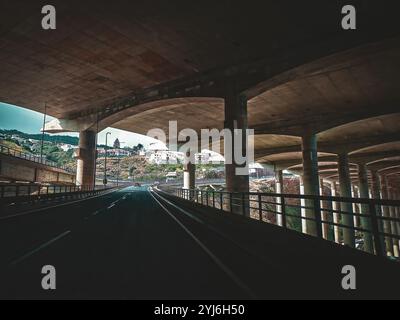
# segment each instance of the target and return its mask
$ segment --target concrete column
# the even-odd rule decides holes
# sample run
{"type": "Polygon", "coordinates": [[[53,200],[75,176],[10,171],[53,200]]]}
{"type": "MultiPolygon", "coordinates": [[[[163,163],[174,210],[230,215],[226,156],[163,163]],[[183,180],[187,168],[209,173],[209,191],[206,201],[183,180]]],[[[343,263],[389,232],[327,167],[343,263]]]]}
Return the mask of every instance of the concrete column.
{"type": "Polygon", "coordinates": [[[76,181],[78,186],[89,186],[93,187],[95,183],[95,177],[96,155],[96,133],[93,131],[82,131],[79,135],[79,147],[76,154],[77,158],[77,174],[76,181]]]}
{"type": "MultiPolygon", "coordinates": [[[[323,210],[321,210],[321,220],[324,221],[329,221],[329,215],[327,209],[328,211],[328,201],[321,201],[321,209],[325,209],[323,210]]],[[[329,230],[329,225],[325,223],[322,223],[322,234],[324,239],[327,240],[328,240],[329,230]]],[[[323,196],[327,196],[324,189],[324,181],[321,177],[320,182],[320,195],[323,196]]]]}
{"type": "MultiPolygon", "coordinates": [[[[282,170],[279,170],[275,171],[275,193],[281,194],[282,192],[283,194],[283,172],[282,170]]],[[[279,205],[276,205],[277,219],[277,225],[282,226],[283,226],[283,218],[281,214],[278,213],[282,213],[282,206],[280,205],[279,204],[281,204],[281,197],[276,197],[276,202],[279,205]]]]}
{"type": "MultiPolygon", "coordinates": [[[[336,225],[341,223],[340,222],[340,214],[336,212],[334,212],[333,215],[333,220],[335,225],[334,228],[334,238],[336,243],[341,244],[341,240],[342,242],[340,227],[336,225]]],[[[338,194],[337,189],[337,185],[335,181],[331,181],[331,196],[335,198],[338,194]]],[[[340,211],[339,210],[339,203],[336,201],[332,201],[332,207],[333,211],[340,211]]]]}
{"type": "MultiPolygon", "coordinates": [[[[393,243],[393,246],[394,256],[398,258],[400,256],[399,247],[399,240],[395,238],[392,239],[393,243]]],[[[395,221],[390,221],[391,229],[391,230],[393,234],[398,236],[399,235],[399,231],[397,227],[397,222],[395,221]]],[[[391,200],[395,200],[395,197],[393,188],[388,185],[388,198],[391,200]]],[[[390,208],[389,206],[390,217],[393,219],[397,219],[396,208],[392,206],[390,208]]]]}
{"type": "MultiPolygon", "coordinates": [[[[358,193],[357,187],[353,184],[352,185],[352,198],[355,199],[359,198],[358,193]]],[[[355,214],[359,214],[360,212],[359,204],[357,203],[353,203],[352,208],[353,206],[353,213],[355,214]]],[[[354,226],[358,228],[360,225],[359,220],[360,220],[358,216],[354,215],[353,221],[354,225],[354,226]]]]}
{"type": "MultiPolygon", "coordinates": [[[[347,154],[343,153],[338,155],[339,168],[339,180],[341,197],[348,198],[352,198],[351,181],[350,171],[348,158],[347,154]]],[[[353,207],[351,203],[345,202],[341,202],[341,211],[347,214],[342,214],[342,224],[349,227],[349,228],[343,228],[344,244],[351,247],[355,248],[355,231],[350,229],[354,227],[353,211],[353,207]]]]}
{"type": "MultiPolygon", "coordinates": [[[[318,165],[317,142],[317,138],[315,134],[309,134],[302,137],[302,146],[303,168],[303,173],[304,193],[307,195],[312,195],[319,196],[319,184],[318,165]]],[[[314,219],[319,222],[320,218],[320,205],[319,201],[306,200],[305,202],[307,207],[311,207],[315,209],[306,209],[305,214],[307,218],[314,219]]],[[[307,234],[322,237],[322,227],[320,223],[311,220],[307,220],[307,234]]]]}
{"type": "MultiPolygon", "coordinates": [[[[226,187],[228,192],[241,193],[249,193],[249,176],[248,169],[245,169],[245,165],[238,164],[235,160],[235,153],[240,153],[244,156],[247,156],[247,146],[248,144],[246,132],[248,128],[247,111],[247,98],[243,95],[238,94],[235,87],[231,82],[226,85],[225,98],[225,119],[224,128],[230,130],[234,138],[232,143],[226,139],[224,140],[225,148],[225,158],[228,159],[230,158],[232,163],[225,163],[226,187]],[[242,134],[237,136],[235,134],[235,129],[242,129],[242,134]],[[241,138],[241,142],[240,150],[235,150],[240,147],[234,141],[241,138]],[[238,171],[246,171],[245,173],[238,171]]],[[[240,203],[234,203],[233,209],[232,211],[236,213],[243,213],[243,209],[240,203]]],[[[249,210],[245,210],[244,215],[249,216],[249,210]]]]}
{"type": "MultiPolygon", "coordinates": [[[[380,179],[378,174],[376,170],[371,170],[372,184],[372,198],[377,200],[381,199],[381,188],[380,179]]],[[[391,250],[390,246],[386,240],[386,238],[382,236],[380,236],[383,249],[381,251],[385,252],[390,255],[390,250],[391,250]]],[[[382,219],[378,219],[378,223],[379,231],[382,232],[384,231],[384,225],[382,219]]],[[[383,216],[382,215],[382,207],[380,206],[376,206],[376,215],[379,217],[383,216]]]]}
{"type": "MultiPolygon", "coordinates": [[[[394,196],[394,200],[400,200],[400,196],[398,190],[395,190],[394,196]]],[[[400,220],[400,209],[399,207],[396,207],[395,210],[397,219],[399,219],[400,220]]],[[[400,235],[400,221],[399,221],[398,220],[397,225],[398,235],[400,235]]],[[[399,242],[400,244],[400,239],[399,242]]]]}
{"type": "MultiPolygon", "coordinates": [[[[304,208],[306,205],[305,199],[301,199],[300,201],[301,209],[301,217],[304,218],[306,217],[306,209],[304,208]]],[[[305,195],[304,184],[303,176],[299,176],[300,191],[300,195],[305,195]]],[[[301,220],[302,224],[302,233],[307,234],[307,220],[303,219],[301,220]]]]}
{"type": "MultiPolygon", "coordinates": [[[[389,199],[388,188],[388,184],[387,179],[385,175],[381,175],[380,177],[381,185],[381,191],[382,199],[389,199]]],[[[393,241],[391,237],[385,237],[386,246],[387,250],[389,256],[394,256],[394,252],[393,241]]],[[[383,220],[383,229],[386,234],[392,234],[392,230],[390,221],[386,220],[383,220]]],[[[390,208],[387,206],[382,206],[382,216],[385,218],[390,218],[390,208]]]]}
{"type": "MultiPolygon", "coordinates": [[[[358,164],[358,177],[359,197],[363,199],[369,199],[369,194],[368,177],[367,168],[365,164],[358,164]]],[[[369,253],[374,254],[373,242],[373,238],[372,233],[368,232],[363,232],[364,246],[364,250],[369,253]]],[[[361,228],[367,230],[372,231],[372,226],[370,217],[361,217],[360,221],[361,223],[361,228]]],[[[361,214],[369,216],[369,206],[366,204],[361,204],[361,214]]]]}
{"type": "Polygon", "coordinates": [[[194,163],[188,163],[184,165],[184,184],[183,188],[188,190],[192,190],[195,189],[195,171],[196,167],[194,163]]]}
{"type": "MultiPolygon", "coordinates": [[[[195,156],[194,152],[191,151],[193,150],[187,150],[184,161],[184,166],[183,171],[184,169],[183,184],[183,189],[186,190],[194,190],[196,186],[195,185],[195,177],[196,169],[195,160],[195,156]]],[[[190,192],[186,194],[188,200],[193,198],[194,194],[194,193],[190,192]]]]}

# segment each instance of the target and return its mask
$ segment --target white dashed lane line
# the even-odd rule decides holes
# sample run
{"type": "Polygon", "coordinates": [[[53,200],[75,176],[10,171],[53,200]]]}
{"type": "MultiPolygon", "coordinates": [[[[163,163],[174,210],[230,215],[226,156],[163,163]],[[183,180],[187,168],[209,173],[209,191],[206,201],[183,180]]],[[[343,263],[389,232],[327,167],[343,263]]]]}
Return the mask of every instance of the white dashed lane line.
{"type": "Polygon", "coordinates": [[[50,246],[56,242],[69,235],[72,232],[69,230],[67,231],[66,231],[54,238],[42,244],[33,250],[25,254],[19,258],[15,260],[10,263],[10,266],[15,266],[20,263],[29,258],[35,254],[45,249],[50,246]]]}

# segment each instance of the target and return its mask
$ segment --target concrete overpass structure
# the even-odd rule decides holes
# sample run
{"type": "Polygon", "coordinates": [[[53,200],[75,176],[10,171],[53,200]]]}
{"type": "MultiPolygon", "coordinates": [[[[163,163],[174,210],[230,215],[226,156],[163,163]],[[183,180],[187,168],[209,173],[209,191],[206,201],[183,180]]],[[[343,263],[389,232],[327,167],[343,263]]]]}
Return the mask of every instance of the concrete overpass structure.
{"type": "MultiPolygon", "coordinates": [[[[203,1],[199,3],[152,1],[116,1],[107,4],[87,2],[83,3],[53,1],[58,15],[57,30],[45,32],[37,27],[40,16],[40,5],[28,3],[21,11],[16,1],[4,1],[0,10],[10,17],[2,21],[3,29],[0,51],[2,70],[0,77],[0,100],[42,112],[47,102],[49,114],[59,119],[45,127],[48,132],[80,132],[80,143],[77,182],[83,185],[94,184],[95,133],[109,126],[143,134],[156,127],[168,131],[168,120],[178,120],[178,130],[189,127],[198,132],[205,128],[254,129],[256,160],[276,166],[278,180],[285,168],[301,175],[305,195],[320,195],[320,177],[331,184],[333,194],[338,181],[340,196],[352,198],[352,185],[357,185],[361,197],[399,199],[399,114],[400,28],[396,11],[389,3],[378,7],[374,1],[353,1],[358,9],[358,31],[345,31],[340,28],[342,2],[309,1],[305,3],[254,1],[247,2],[245,11],[242,4],[220,1],[203,1]]],[[[226,166],[227,192],[249,192],[248,176],[235,176],[236,164],[226,166]]],[[[194,164],[186,166],[186,189],[194,188],[194,164]]],[[[319,230],[315,222],[307,221],[304,231],[316,236],[319,230]]],[[[354,247],[354,231],[344,232],[344,243],[354,247]]],[[[344,225],[354,227],[354,220],[344,216],[344,225]]],[[[305,210],[305,218],[315,218],[315,211],[305,210]]],[[[353,211],[347,204],[346,211],[353,211]]]]}
{"type": "Polygon", "coordinates": [[[52,165],[43,159],[19,152],[0,145],[0,181],[20,182],[43,183],[48,183],[58,185],[75,185],[76,174],[63,168],[52,165]]]}

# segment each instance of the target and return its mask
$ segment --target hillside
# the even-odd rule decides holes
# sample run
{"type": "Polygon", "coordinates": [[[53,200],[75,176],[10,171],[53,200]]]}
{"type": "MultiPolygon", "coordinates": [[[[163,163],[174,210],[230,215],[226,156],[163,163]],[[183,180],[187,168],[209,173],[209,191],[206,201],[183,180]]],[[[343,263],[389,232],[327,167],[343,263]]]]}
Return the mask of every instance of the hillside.
{"type": "MultiPolygon", "coordinates": [[[[79,146],[79,139],[80,138],[76,137],[61,135],[53,135],[45,134],[44,137],[44,141],[55,143],[63,144],[67,144],[75,146],[79,146]]],[[[29,134],[15,130],[8,130],[0,129],[0,134],[18,136],[25,139],[29,139],[41,141],[42,139],[42,134],[29,134]]]]}

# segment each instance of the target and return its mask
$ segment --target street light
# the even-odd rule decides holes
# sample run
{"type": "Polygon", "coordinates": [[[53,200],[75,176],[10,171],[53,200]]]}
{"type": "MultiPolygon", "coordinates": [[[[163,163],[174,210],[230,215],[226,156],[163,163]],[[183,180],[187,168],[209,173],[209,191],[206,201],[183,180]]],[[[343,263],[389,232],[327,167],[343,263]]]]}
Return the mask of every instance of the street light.
{"type": "Polygon", "coordinates": [[[43,125],[41,141],[40,158],[40,163],[44,164],[43,163],[43,153],[44,145],[45,129],[47,113],[47,103],[45,103],[45,110],[43,120],[43,125]]]}
{"type": "MultiPolygon", "coordinates": [[[[120,149],[118,149],[117,154],[118,167],[117,174],[117,187],[119,186],[119,182],[120,170],[120,149]]],[[[120,147],[123,144],[125,144],[125,142],[120,142],[120,147]]]]}
{"type": "Polygon", "coordinates": [[[109,132],[106,133],[106,139],[105,152],[105,156],[104,173],[104,178],[103,182],[104,186],[106,186],[108,182],[107,179],[107,156],[108,140],[108,135],[111,135],[111,133],[109,132]]]}

